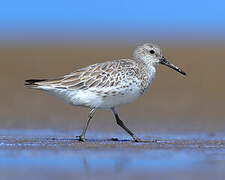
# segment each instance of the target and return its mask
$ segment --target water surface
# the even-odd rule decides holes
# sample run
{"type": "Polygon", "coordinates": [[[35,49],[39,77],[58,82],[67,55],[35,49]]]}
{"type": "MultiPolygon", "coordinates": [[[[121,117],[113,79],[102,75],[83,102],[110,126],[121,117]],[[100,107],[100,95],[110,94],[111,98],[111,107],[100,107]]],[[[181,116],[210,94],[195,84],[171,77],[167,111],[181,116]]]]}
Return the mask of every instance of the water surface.
{"type": "Polygon", "coordinates": [[[96,133],[92,132],[90,135],[97,134],[98,139],[88,139],[86,143],[80,143],[77,138],[73,133],[66,133],[55,131],[42,130],[30,131],[20,130],[22,131],[0,131],[0,173],[1,179],[27,179],[31,180],[36,179],[60,179],[65,178],[72,179],[76,178],[83,179],[118,179],[123,178],[136,179],[143,178],[148,179],[152,177],[159,179],[210,179],[214,178],[223,179],[225,176],[225,139],[221,136],[212,137],[202,134],[200,138],[183,134],[179,136],[173,134],[169,135],[163,134],[157,136],[158,142],[152,142],[152,138],[144,137],[145,142],[141,143],[136,143],[129,140],[129,138],[118,135],[118,139],[105,138],[105,134],[96,133]]]}

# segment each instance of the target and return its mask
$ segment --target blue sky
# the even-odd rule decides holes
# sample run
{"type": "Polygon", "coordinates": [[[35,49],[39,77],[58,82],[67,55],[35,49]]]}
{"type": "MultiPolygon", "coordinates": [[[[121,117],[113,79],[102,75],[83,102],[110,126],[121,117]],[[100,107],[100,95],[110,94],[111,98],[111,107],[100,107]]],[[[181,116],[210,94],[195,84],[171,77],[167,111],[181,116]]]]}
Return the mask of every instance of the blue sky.
{"type": "Polygon", "coordinates": [[[223,36],[225,31],[225,1],[219,0],[210,1],[194,0],[185,1],[175,0],[166,1],[160,0],[150,1],[115,0],[111,1],[103,0],[88,0],[84,1],[70,0],[59,1],[55,0],[40,0],[36,1],[26,0],[8,0],[0,2],[0,37],[7,39],[7,38],[18,37],[22,38],[27,36],[30,37],[37,35],[40,37],[57,36],[67,37],[71,36],[80,38],[85,37],[104,37],[111,36],[112,38],[119,37],[145,36],[149,33],[156,35],[158,34],[167,36],[179,34],[179,36],[183,36],[192,34],[201,35],[223,36]]]}

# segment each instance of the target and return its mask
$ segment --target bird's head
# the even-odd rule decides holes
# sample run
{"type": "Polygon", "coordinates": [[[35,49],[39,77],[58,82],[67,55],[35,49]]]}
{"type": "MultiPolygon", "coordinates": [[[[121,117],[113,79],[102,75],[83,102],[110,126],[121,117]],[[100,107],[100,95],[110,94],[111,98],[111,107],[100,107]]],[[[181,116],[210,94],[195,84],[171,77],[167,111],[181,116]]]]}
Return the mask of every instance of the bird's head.
{"type": "Polygon", "coordinates": [[[159,46],[150,43],[146,43],[141,46],[139,46],[135,49],[134,54],[134,59],[139,61],[143,61],[145,63],[149,65],[156,66],[160,64],[166,65],[167,66],[175,70],[184,75],[186,75],[186,73],[182,70],[168,61],[162,54],[162,52],[159,46]]]}

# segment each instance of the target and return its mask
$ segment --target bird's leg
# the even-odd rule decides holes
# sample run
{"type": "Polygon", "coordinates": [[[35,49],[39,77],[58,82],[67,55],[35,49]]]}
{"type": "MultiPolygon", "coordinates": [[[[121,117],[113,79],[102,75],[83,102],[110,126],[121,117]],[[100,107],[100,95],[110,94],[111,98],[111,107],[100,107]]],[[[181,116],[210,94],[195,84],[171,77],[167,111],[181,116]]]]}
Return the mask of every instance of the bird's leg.
{"type": "Polygon", "coordinates": [[[136,142],[141,142],[142,140],[135,136],[134,133],[131,132],[125,125],[121,119],[120,119],[116,108],[112,108],[112,110],[116,119],[117,124],[125,130],[136,142]]]}
{"type": "Polygon", "coordinates": [[[97,109],[91,109],[90,113],[89,111],[88,119],[84,128],[81,135],[79,137],[79,141],[83,141],[84,143],[85,139],[85,135],[90,122],[90,121],[92,118],[96,110],[97,109]]]}

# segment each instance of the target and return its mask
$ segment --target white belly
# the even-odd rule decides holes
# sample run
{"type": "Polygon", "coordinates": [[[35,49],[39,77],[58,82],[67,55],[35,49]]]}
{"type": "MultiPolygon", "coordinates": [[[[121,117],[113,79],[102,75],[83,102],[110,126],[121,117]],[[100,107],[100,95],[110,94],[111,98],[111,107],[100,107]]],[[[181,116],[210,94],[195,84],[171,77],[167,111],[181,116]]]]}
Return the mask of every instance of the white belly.
{"type": "MultiPolygon", "coordinates": [[[[139,88],[130,86],[132,87],[122,89],[118,92],[115,94],[109,94],[106,96],[105,94],[101,94],[93,92],[93,90],[69,90],[65,89],[47,88],[49,89],[44,88],[41,90],[45,90],[48,94],[54,95],[65,102],[71,105],[77,106],[81,106],[100,109],[108,109],[133,102],[135,100],[141,95],[140,90],[139,88]]],[[[109,92],[115,91],[117,90],[113,89],[109,92]]]]}
{"type": "Polygon", "coordinates": [[[138,92],[132,92],[134,93],[127,91],[126,92],[122,94],[118,94],[113,96],[109,96],[102,98],[104,97],[98,97],[100,98],[100,102],[97,107],[102,109],[106,109],[119,106],[122,105],[124,105],[132,102],[136,100],[141,94],[138,92]]]}
{"type": "Polygon", "coordinates": [[[105,94],[94,93],[93,91],[87,90],[83,91],[79,91],[75,94],[71,100],[70,104],[75,105],[85,106],[88,107],[102,109],[109,109],[113,107],[115,107],[133,102],[135,100],[141,95],[139,90],[135,89],[130,90],[130,88],[127,88],[122,90],[118,93],[114,94],[110,94],[106,96],[105,94]]]}

